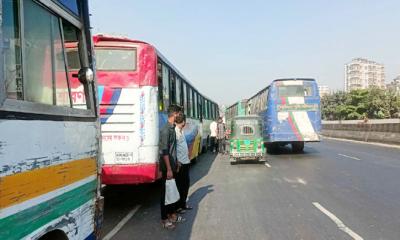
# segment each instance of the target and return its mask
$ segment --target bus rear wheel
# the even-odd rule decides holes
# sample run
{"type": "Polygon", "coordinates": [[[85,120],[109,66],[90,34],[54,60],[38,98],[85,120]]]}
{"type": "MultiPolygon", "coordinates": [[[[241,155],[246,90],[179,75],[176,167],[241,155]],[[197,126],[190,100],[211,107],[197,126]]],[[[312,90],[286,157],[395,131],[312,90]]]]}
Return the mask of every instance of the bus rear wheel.
{"type": "Polygon", "coordinates": [[[291,142],[292,150],[293,152],[298,153],[303,152],[304,148],[304,142],[293,142],[292,144],[291,142]]]}
{"type": "Polygon", "coordinates": [[[279,144],[275,143],[266,143],[265,146],[267,150],[267,153],[272,154],[277,153],[279,150],[279,144]]]}

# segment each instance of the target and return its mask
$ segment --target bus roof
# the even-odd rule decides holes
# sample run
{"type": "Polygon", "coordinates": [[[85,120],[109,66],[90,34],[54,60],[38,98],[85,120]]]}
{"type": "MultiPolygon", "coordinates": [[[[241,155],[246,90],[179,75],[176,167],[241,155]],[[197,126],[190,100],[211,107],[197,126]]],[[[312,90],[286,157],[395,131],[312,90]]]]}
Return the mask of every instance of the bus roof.
{"type": "Polygon", "coordinates": [[[282,81],[315,81],[315,79],[311,78],[285,78],[281,79],[276,79],[271,82],[282,81]]]}
{"type": "Polygon", "coordinates": [[[181,72],[164,56],[156,47],[149,43],[143,41],[127,38],[129,37],[124,36],[120,36],[104,34],[97,34],[93,36],[93,40],[95,44],[95,45],[100,42],[103,41],[117,42],[124,43],[131,43],[147,45],[151,47],[155,50],[158,57],[178,74],[187,83],[195,90],[200,93],[201,96],[211,102],[216,104],[216,102],[212,101],[197,89],[181,72]]]}

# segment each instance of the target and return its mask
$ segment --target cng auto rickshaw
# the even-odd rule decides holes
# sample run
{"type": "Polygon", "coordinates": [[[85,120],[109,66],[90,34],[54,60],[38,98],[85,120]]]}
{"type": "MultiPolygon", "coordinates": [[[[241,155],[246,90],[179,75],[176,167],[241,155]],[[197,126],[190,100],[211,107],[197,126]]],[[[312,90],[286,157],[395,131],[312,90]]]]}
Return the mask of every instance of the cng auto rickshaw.
{"type": "Polygon", "coordinates": [[[255,115],[248,115],[244,116],[237,116],[232,119],[231,124],[231,133],[229,142],[230,144],[230,162],[232,165],[242,160],[254,160],[258,161],[263,162],[265,161],[266,153],[263,141],[262,132],[262,120],[259,116],[255,115]]]}

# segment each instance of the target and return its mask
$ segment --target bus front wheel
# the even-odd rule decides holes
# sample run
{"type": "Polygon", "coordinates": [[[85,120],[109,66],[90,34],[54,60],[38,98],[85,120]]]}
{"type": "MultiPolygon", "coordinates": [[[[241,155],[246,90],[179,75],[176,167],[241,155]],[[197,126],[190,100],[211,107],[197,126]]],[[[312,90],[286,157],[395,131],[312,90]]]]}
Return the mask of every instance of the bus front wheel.
{"type": "Polygon", "coordinates": [[[296,153],[303,152],[304,148],[304,142],[294,142],[290,145],[292,145],[292,151],[296,153]]]}

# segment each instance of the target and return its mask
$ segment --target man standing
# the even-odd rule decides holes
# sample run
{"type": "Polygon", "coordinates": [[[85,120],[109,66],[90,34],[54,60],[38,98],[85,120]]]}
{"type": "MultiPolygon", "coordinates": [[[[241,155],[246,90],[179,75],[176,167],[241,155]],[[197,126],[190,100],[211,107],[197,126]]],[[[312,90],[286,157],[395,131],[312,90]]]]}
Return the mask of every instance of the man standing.
{"type": "Polygon", "coordinates": [[[216,152],[217,144],[216,140],[217,132],[217,123],[214,119],[213,121],[210,125],[210,133],[211,131],[210,135],[211,149],[214,154],[216,152]]]}
{"type": "Polygon", "coordinates": [[[221,117],[218,118],[217,129],[217,134],[218,148],[218,152],[222,154],[225,154],[226,150],[226,144],[225,137],[226,133],[225,129],[225,125],[223,122],[221,117]]]}
{"type": "Polygon", "coordinates": [[[176,178],[178,191],[179,191],[180,199],[177,205],[178,210],[176,211],[179,213],[183,213],[187,210],[191,210],[192,208],[188,206],[186,202],[189,190],[190,184],[190,178],[189,174],[190,160],[189,154],[188,147],[184,133],[183,129],[186,123],[186,119],[185,115],[181,113],[176,118],[176,129],[175,127],[177,142],[177,157],[179,168],[176,178]]]}
{"type": "Polygon", "coordinates": [[[176,145],[175,122],[176,116],[180,113],[181,109],[175,105],[171,105],[168,109],[168,122],[164,125],[160,131],[160,142],[159,140],[160,159],[159,164],[162,175],[161,184],[161,197],[160,201],[161,215],[161,222],[163,227],[167,229],[174,229],[175,227],[174,222],[177,222],[178,218],[175,213],[175,204],[165,205],[165,188],[166,180],[173,179],[176,174],[177,170],[177,152],[176,145]]]}

